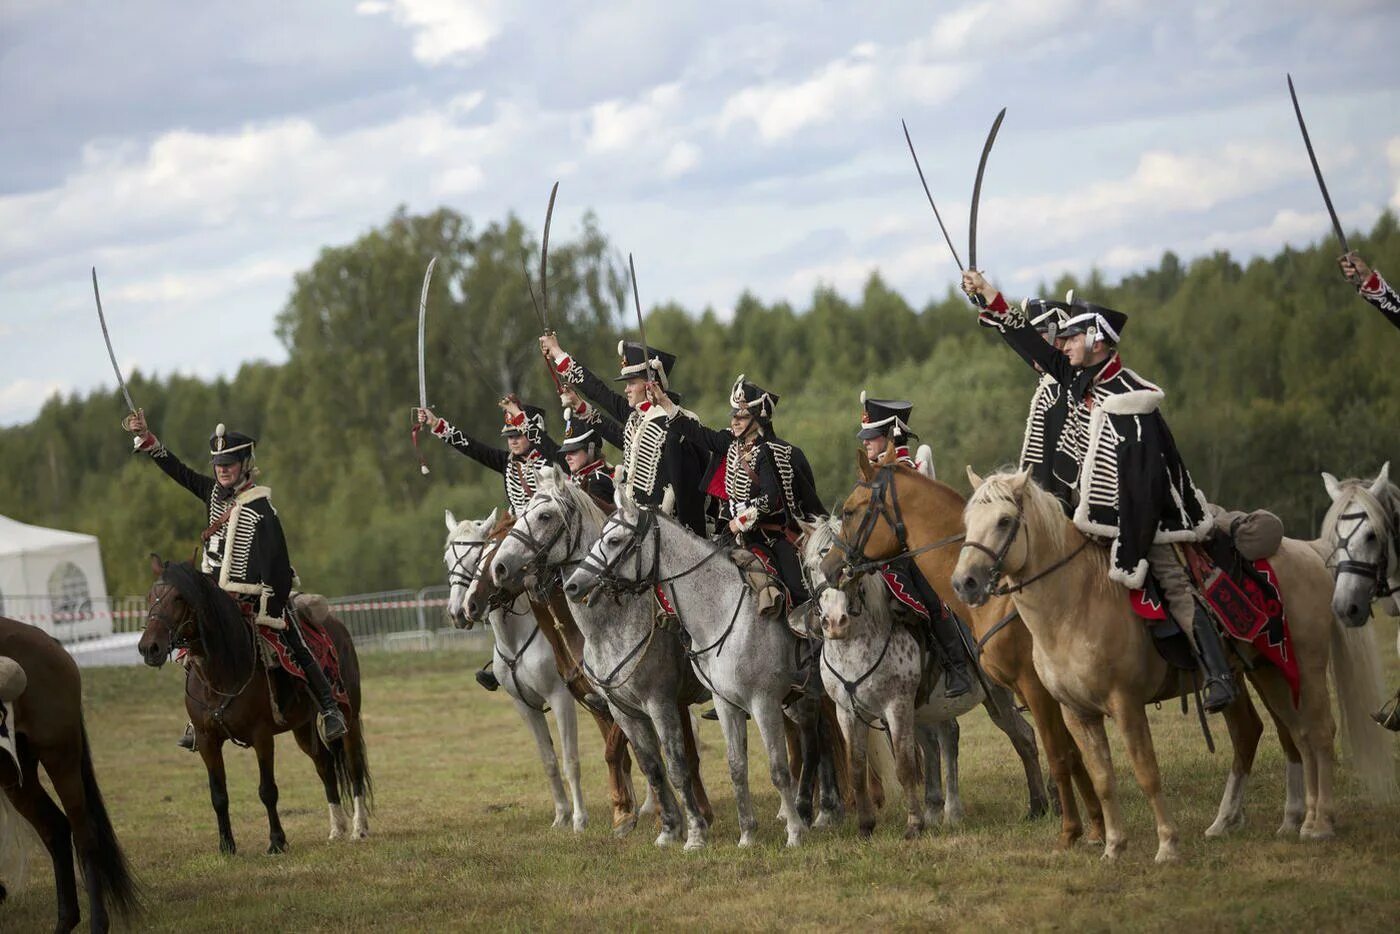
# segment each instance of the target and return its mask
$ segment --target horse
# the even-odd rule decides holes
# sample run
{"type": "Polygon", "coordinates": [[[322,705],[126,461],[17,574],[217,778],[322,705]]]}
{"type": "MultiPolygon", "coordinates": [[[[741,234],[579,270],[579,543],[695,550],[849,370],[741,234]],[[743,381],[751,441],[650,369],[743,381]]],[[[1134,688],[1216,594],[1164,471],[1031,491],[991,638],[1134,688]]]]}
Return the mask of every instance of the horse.
{"type": "MultiPolygon", "coordinates": [[[[1373,480],[1349,479],[1340,481],[1330,473],[1321,474],[1331,504],[1323,520],[1319,538],[1313,543],[1325,560],[1335,579],[1332,609],[1339,620],[1350,627],[1361,627],[1370,619],[1373,603],[1378,601],[1386,614],[1400,617],[1400,488],[1390,481],[1387,461],[1373,480]]],[[[1374,719],[1391,730],[1400,730],[1400,690],[1385,706],[1373,714],[1374,719]]],[[[1380,679],[1379,659],[1374,658],[1373,680],[1380,679]]],[[[1355,712],[1343,709],[1343,717],[1354,716],[1355,712]]],[[[1400,636],[1396,651],[1400,654],[1400,636]]]]}
{"type": "Polygon", "coordinates": [[[945,699],[941,669],[925,704],[914,706],[923,668],[923,653],[913,633],[894,618],[888,590],[877,574],[862,574],[840,587],[827,587],[819,572],[821,562],[834,547],[841,524],[835,516],[814,524],[804,523],[803,562],[825,636],[821,650],[821,674],[827,694],[836,700],[840,726],[851,754],[860,833],[863,838],[872,834],[876,817],[865,782],[868,732],[871,728],[887,730],[894,748],[899,778],[904,787],[908,809],[905,837],[912,840],[929,824],[958,825],[963,817],[958,778],[958,718],[981,702],[995,723],[1009,738],[1026,771],[1030,801],[1029,815],[1039,817],[1049,808],[1033,730],[1015,708],[1014,694],[1002,685],[989,683],[955,699],[945,699]],[[923,756],[922,805],[920,809],[919,751],[923,756]],[[942,772],[946,770],[946,797],[942,772]]]}
{"type": "Polygon", "coordinates": [[[327,748],[317,733],[318,706],[298,682],[266,662],[254,624],[243,615],[237,602],[189,562],[163,562],[152,556],[153,584],[147,595],[147,623],[137,647],[147,666],[161,668],[173,650],[186,649],[188,656],[184,704],[195,729],[196,745],[207,771],[212,805],[217,819],[220,852],[231,855],[237,851],[230,823],[223,747],[225,742],[254,747],[259,769],[259,796],[269,819],[269,855],[285,852],[289,846],[277,812],[278,792],[274,768],[274,736],[291,730],[300,749],[313,761],[324,790],[330,817],[329,839],[367,839],[372,783],[361,719],[360,674],[358,658],[349,633],[340,621],[331,615],[322,624],[339,657],[341,679],[350,704],[346,735],[327,748]],[[349,795],[353,802],[353,828],[349,828],[342,797],[349,795]]]}
{"type": "MultiPolygon", "coordinates": [[[[488,616],[494,639],[491,667],[497,680],[511,698],[519,714],[534,737],[554,800],[554,827],[572,826],[574,832],[582,832],[587,826],[587,813],[580,782],[577,719],[574,700],[559,672],[549,642],[539,638],[541,628],[532,611],[528,597],[523,592],[505,604],[491,607],[488,616]],[[545,713],[552,711],[563,751],[564,771],[569,787],[566,793],[545,713]]],[[[450,510],[444,515],[448,531],[444,559],[449,571],[450,588],[448,614],[462,629],[472,626],[462,610],[469,588],[475,587],[483,570],[483,554],[489,533],[497,525],[497,509],[484,520],[456,520],[450,510]]]]}
{"type": "MultiPolygon", "coordinates": [[[[857,452],[857,468],[861,478],[840,507],[841,547],[829,552],[820,566],[828,581],[834,582],[845,567],[855,565],[867,570],[902,555],[910,556],[928,582],[949,580],[963,536],[964,499],[956,490],[909,467],[892,463],[873,465],[862,450],[857,452]]],[[[968,624],[978,647],[980,668],[993,681],[1012,690],[1029,711],[1045,755],[1061,819],[1056,846],[1064,851],[1085,834],[1074,790],[1082,796],[1091,842],[1103,840],[1103,815],[1091,778],[1067,728],[1059,704],[1042,683],[1034,664],[1032,638],[1009,597],[993,597],[977,608],[968,606],[954,594],[942,594],[951,611],[968,624]]]]}
{"type": "MultiPolygon", "coordinates": [[[[1178,860],[1177,831],[1168,814],[1145,705],[1182,694],[1194,679],[1172,669],[1154,647],[1149,630],[1130,608],[1127,589],[1108,578],[1108,547],[1081,534],[1065,515],[1057,499],[1030,480],[1028,472],[1002,472],[983,479],[968,469],[975,491],[965,510],[967,538],[952,578],[955,589],[966,602],[981,602],[1003,579],[1035,641],[1035,664],[1045,684],[1063,706],[1067,723],[1087,760],[1107,821],[1103,858],[1116,860],[1127,845],[1103,717],[1111,716],[1119,725],[1138,782],[1153,807],[1158,837],[1157,863],[1178,860]]],[[[1251,664],[1252,649],[1235,643],[1236,668],[1244,658],[1249,678],[1301,758],[1305,800],[1300,822],[1289,801],[1280,834],[1296,832],[1303,841],[1333,837],[1333,721],[1325,674],[1330,655],[1339,694],[1351,693],[1359,648],[1343,639],[1330,611],[1330,580],[1321,559],[1307,543],[1285,538],[1270,562],[1283,592],[1298,672],[1299,699],[1296,708],[1283,673],[1271,664],[1251,664]]],[[[1242,690],[1224,715],[1236,753],[1217,820],[1206,833],[1214,836],[1241,822],[1245,786],[1261,730],[1247,691],[1242,690]]],[[[1380,737],[1353,736],[1353,742],[1372,742],[1380,737]]]]}
{"type": "MultiPolygon", "coordinates": [[[[579,667],[606,701],[612,716],[630,743],[660,810],[661,829],[654,844],[665,847],[679,841],[682,816],[672,786],[684,801],[685,849],[703,848],[713,814],[702,783],[689,706],[703,699],[703,691],[690,671],[676,633],[658,626],[651,597],[584,604],[565,591],[568,608],[584,638],[577,656],[579,667]]],[[[536,492],[490,560],[491,577],[497,586],[518,587],[527,575],[538,581],[551,579],[557,571],[581,561],[606,520],[599,503],[553,467],[541,468],[536,492]]]]}
{"type": "MultiPolygon", "coordinates": [[[[0,684],[0,697],[11,698],[13,716],[7,727],[15,742],[15,759],[0,748],[0,784],[7,802],[34,828],[52,860],[56,888],[57,932],[75,929],[81,918],[74,867],[80,864],[88,903],[89,930],[96,932],[109,930],[110,910],[131,921],[141,909],[141,893],[112,825],[94,770],[90,744],[82,712],[80,672],[72,658],[56,640],[34,626],[0,616],[0,658],[13,660],[7,687],[0,684]],[[38,772],[41,764],[60,802],[56,804],[42,785],[38,772]]],[[[23,842],[18,833],[0,835],[0,849],[23,842]]],[[[5,890],[0,884],[0,902],[5,890]]]]}
{"type": "Polygon", "coordinates": [[[809,738],[816,735],[820,706],[801,686],[804,665],[799,653],[804,644],[782,620],[760,618],[757,596],[726,548],[707,541],[656,509],[640,507],[626,495],[591,546],[587,558],[565,581],[565,594],[576,600],[595,590],[640,594],[647,604],[657,586],[664,586],[690,649],[685,654],[713,697],[726,744],[729,768],[738,810],[741,848],[752,846],[757,825],[748,784],[747,715],[754,719],[768,755],[771,781],[781,797],[787,847],[798,847],[806,827],[797,804],[784,724],[785,711],[809,738]],[[800,695],[796,703],[787,703],[793,693],[800,695]]]}

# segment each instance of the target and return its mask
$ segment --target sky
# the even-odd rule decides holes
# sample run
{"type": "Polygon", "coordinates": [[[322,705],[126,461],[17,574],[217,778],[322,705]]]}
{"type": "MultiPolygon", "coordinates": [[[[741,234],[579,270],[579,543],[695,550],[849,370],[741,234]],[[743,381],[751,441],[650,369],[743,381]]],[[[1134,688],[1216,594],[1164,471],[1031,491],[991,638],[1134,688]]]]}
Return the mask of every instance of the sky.
{"type": "Polygon", "coordinates": [[[404,205],[413,213],[447,205],[483,224],[515,212],[538,231],[551,182],[561,181],[553,237],[568,237],[591,209],[616,246],[635,253],[648,305],[667,301],[728,315],[742,291],[803,306],[819,284],[854,296],[874,268],[916,305],[944,296],[958,275],[919,186],[899,125],[907,120],[934,197],[964,260],[970,192],[982,143],[998,109],[1008,110],[987,170],[979,229],[979,265],[1012,295],[1031,293],[1063,272],[1117,276],[1155,264],[1166,249],[1188,258],[1224,249],[1243,259],[1317,241],[1330,229],[1286,93],[1285,72],[1292,72],[1336,208],[1348,230],[1368,228],[1385,209],[1400,209],[1400,3],[1364,0],[820,2],[814,0],[619,2],[467,0],[244,0],[228,3],[3,1],[0,15],[0,426],[30,421],[48,396],[114,386],[92,300],[89,268],[96,265],[119,363],[151,374],[232,375],[244,361],[286,359],[272,329],[297,273],[326,245],[348,243],[404,205]]]}

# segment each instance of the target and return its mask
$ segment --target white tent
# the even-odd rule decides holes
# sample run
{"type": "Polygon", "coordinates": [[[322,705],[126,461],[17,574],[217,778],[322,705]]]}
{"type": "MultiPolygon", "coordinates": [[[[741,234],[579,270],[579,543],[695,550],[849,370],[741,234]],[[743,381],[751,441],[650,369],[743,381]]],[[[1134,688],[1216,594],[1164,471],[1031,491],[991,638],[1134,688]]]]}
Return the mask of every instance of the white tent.
{"type": "Polygon", "coordinates": [[[112,632],[112,621],[97,537],[90,535],[33,526],[0,515],[0,614],[34,624],[66,642],[106,634],[112,632]]]}

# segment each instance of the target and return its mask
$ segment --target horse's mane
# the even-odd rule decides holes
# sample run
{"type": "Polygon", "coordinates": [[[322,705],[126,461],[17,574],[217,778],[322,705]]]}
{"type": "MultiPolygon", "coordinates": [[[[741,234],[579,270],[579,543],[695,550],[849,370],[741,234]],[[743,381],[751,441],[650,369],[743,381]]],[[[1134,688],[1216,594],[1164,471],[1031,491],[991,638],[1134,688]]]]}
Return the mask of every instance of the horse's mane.
{"type": "Polygon", "coordinates": [[[570,482],[555,472],[556,468],[546,468],[540,471],[541,481],[536,495],[545,495],[555,500],[572,504],[584,518],[589,520],[599,529],[608,519],[599,503],[579,485],[570,482]]]}
{"type": "Polygon", "coordinates": [[[221,668],[225,666],[236,675],[247,671],[253,663],[252,643],[248,635],[248,623],[236,601],[221,589],[207,576],[187,562],[165,562],[160,580],[173,587],[194,614],[198,637],[209,662],[221,668]]]}
{"type": "Polygon", "coordinates": [[[1388,537],[1387,514],[1400,516],[1400,487],[1389,481],[1379,497],[1371,496],[1370,489],[1376,478],[1348,478],[1337,483],[1341,493],[1331,504],[1323,519],[1319,538],[1331,544],[1337,536],[1337,526],[1341,515],[1350,500],[1354,499],[1361,505],[1373,530],[1380,537],[1388,537]]]}
{"type": "MultiPolygon", "coordinates": [[[[1053,544],[1057,553],[1063,554],[1069,546],[1068,535],[1075,525],[1065,515],[1059,500],[1042,488],[1031,477],[1025,476],[1021,501],[1027,527],[1034,535],[1048,537],[1053,544]]],[[[966,504],[967,511],[975,506],[996,503],[1016,505],[1017,497],[1012,488],[1012,481],[1022,475],[1014,469],[1003,469],[988,476],[966,504]]],[[[1119,595],[1122,587],[1109,577],[1109,548],[1092,541],[1083,553],[1084,558],[1093,564],[1091,578],[1108,595],[1119,595]]]]}

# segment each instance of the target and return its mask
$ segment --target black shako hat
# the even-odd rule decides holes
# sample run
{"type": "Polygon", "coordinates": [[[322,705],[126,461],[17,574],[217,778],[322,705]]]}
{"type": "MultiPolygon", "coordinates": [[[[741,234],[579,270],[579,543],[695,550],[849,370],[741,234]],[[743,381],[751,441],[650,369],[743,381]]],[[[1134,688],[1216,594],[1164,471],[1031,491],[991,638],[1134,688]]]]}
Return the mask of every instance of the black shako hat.
{"type": "Polygon", "coordinates": [[[863,410],[861,421],[863,425],[856,436],[861,440],[868,440],[890,434],[898,434],[906,436],[912,434],[908,424],[912,411],[912,402],[901,400],[871,399],[862,390],[861,399],[863,410]]]}
{"type": "Polygon", "coordinates": [[[531,441],[537,441],[545,426],[545,411],[539,407],[521,403],[522,412],[518,415],[512,417],[508,412],[504,414],[504,423],[500,435],[507,438],[527,435],[531,441]]]}
{"type": "Polygon", "coordinates": [[[746,379],[745,375],[740,374],[733,385],[730,396],[731,416],[735,415],[744,410],[761,422],[770,422],[780,397],[776,394],[767,391],[746,379]]]}
{"type": "Polygon", "coordinates": [[[1031,326],[1043,335],[1048,335],[1051,340],[1063,335],[1063,329],[1070,316],[1070,305],[1065,302],[1036,298],[1023,301],[1023,311],[1031,326]]]}
{"type": "Polygon", "coordinates": [[[1126,314],[1116,310],[1079,299],[1075,299],[1072,289],[1067,295],[1070,316],[1060,331],[1060,336],[1066,337],[1093,331],[1095,335],[1095,340],[1106,340],[1114,344],[1119,344],[1128,319],[1126,314]]]}
{"type": "Polygon", "coordinates": [[[644,357],[642,346],[639,342],[619,341],[618,350],[620,358],[620,375],[614,381],[624,382],[630,379],[644,376],[648,360],[654,381],[659,382],[664,389],[669,388],[669,377],[673,370],[677,358],[672,354],[649,346],[644,357]]]}
{"type": "Polygon", "coordinates": [[[241,462],[252,456],[256,439],[242,433],[228,431],[224,423],[219,423],[209,440],[211,460],[214,465],[228,465],[241,462]]]}
{"type": "Polygon", "coordinates": [[[586,450],[599,444],[600,438],[591,425],[576,417],[572,417],[565,421],[564,440],[559,446],[559,453],[564,454],[586,450]]]}

